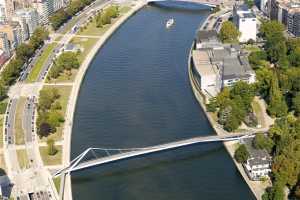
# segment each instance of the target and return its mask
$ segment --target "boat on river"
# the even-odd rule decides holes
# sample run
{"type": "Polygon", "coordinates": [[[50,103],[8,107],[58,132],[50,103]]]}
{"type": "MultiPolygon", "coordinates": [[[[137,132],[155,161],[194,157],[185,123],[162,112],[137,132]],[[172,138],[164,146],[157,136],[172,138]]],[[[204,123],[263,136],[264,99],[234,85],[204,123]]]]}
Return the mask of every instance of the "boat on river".
{"type": "Polygon", "coordinates": [[[173,26],[175,22],[176,21],[172,18],[168,20],[166,24],[166,28],[168,29],[172,26],[173,26]]]}

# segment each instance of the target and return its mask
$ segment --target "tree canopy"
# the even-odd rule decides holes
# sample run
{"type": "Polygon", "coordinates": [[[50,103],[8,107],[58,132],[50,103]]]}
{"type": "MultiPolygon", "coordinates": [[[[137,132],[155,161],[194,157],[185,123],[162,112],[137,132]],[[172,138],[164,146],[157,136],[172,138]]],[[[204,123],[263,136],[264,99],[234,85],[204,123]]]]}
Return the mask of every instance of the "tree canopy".
{"type": "Polygon", "coordinates": [[[231,22],[229,21],[227,21],[222,24],[222,26],[219,35],[220,40],[225,43],[234,43],[238,42],[238,39],[241,33],[237,30],[236,26],[231,22]]]}
{"type": "Polygon", "coordinates": [[[236,149],[236,150],[234,154],[234,158],[235,158],[237,162],[242,163],[246,162],[250,155],[246,147],[246,145],[242,144],[236,149]]]}

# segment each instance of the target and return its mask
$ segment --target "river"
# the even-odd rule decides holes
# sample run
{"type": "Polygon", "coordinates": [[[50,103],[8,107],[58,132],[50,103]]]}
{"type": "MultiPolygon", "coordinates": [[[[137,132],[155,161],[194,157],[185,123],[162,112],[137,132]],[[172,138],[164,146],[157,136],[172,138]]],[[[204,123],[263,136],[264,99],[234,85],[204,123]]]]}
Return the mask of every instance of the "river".
{"type": "MultiPolygon", "coordinates": [[[[197,28],[209,14],[209,10],[197,6],[166,3],[156,6],[147,6],[134,15],[115,32],[110,39],[98,53],[92,63],[82,84],[75,115],[72,139],[72,157],[76,156],[88,147],[142,147],[202,135],[214,134],[208,121],[193,95],[189,82],[187,71],[187,64],[188,52],[197,28]],[[175,18],[175,25],[169,30],[165,29],[165,21],[170,18],[175,18]]],[[[72,174],[73,200],[155,200],[242,200],[255,199],[242,179],[222,144],[202,144],[194,146],[101,166],[72,174]]]]}

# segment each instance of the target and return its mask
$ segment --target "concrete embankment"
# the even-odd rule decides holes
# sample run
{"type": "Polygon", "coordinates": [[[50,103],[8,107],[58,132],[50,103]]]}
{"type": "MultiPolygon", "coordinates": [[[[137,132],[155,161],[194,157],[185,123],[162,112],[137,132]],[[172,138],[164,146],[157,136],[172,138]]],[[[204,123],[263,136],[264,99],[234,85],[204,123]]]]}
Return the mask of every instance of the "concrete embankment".
{"type": "MultiPolygon", "coordinates": [[[[261,197],[264,192],[266,187],[270,185],[262,183],[257,181],[251,181],[248,177],[243,168],[241,164],[237,163],[234,158],[234,154],[236,147],[239,143],[235,141],[233,142],[228,142],[224,143],[224,146],[234,162],[238,170],[245,181],[248,185],[252,192],[256,198],[256,199],[261,200],[261,197]]],[[[206,115],[206,116],[217,135],[226,135],[226,132],[218,126],[217,122],[213,119],[209,112],[207,112],[205,104],[205,100],[200,92],[201,90],[198,85],[195,79],[194,78],[192,68],[192,47],[191,50],[189,54],[188,65],[188,72],[191,86],[194,94],[196,98],[206,115]]]]}
{"type": "MultiPolygon", "coordinates": [[[[130,11],[129,11],[118,19],[101,37],[94,46],[83,62],[76,76],[73,88],[70,95],[68,104],[66,112],[64,130],[64,136],[63,159],[63,165],[68,166],[70,162],[71,144],[71,139],[73,122],[76,105],[82,81],[88,68],[94,57],[101,48],[114,32],[128,19],[147,4],[146,1],[137,1],[130,11]]],[[[69,174],[65,178],[65,185],[64,190],[63,199],[68,200],[72,200],[71,179],[69,174]]]]}

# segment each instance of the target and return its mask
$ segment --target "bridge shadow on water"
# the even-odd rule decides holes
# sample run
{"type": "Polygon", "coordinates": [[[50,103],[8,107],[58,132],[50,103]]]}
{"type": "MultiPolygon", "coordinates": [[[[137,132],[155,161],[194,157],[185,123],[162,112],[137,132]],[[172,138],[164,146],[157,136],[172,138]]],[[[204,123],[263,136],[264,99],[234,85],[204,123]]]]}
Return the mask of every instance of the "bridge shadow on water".
{"type": "Polygon", "coordinates": [[[171,168],[179,163],[182,165],[188,165],[191,161],[205,162],[206,158],[219,154],[224,151],[223,143],[213,144],[200,144],[173,150],[161,152],[153,154],[141,156],[98,166],[87,169],[83,171],[76,172],[72,172],[72,180],[80,184],[94,180],[118,177],[124,177],[149,171],[162,168],[171,168]]]}
{"type": "Polygon", "coordinates": [[[156,8],[163,9],[165,13],[166,12],[171,11],[169,12],[179,11],[184,13],[185,12],[190,13],[188,14],[195,12],[193,13],[197,13],[200,11],[207,10],[211,10],[211,7],[208,6],[190,2],[180,2],[175,0],[171,0],[169,1],[165,1],[151,2],[148,4],[156,8]]]}

